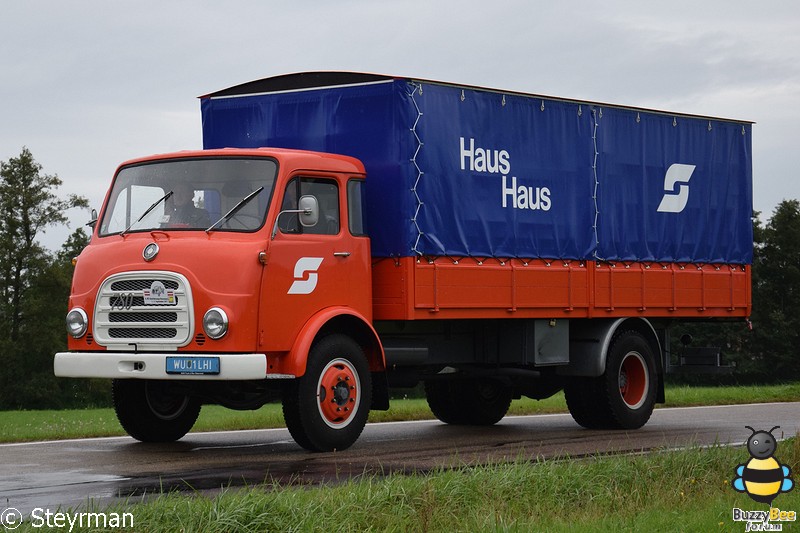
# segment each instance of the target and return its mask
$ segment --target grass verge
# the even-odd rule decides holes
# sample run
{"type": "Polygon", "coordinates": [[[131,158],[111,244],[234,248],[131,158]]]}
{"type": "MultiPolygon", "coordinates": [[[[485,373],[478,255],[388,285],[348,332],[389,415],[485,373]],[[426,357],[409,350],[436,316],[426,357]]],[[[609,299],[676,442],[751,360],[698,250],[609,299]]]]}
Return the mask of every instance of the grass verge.
{"type": "MultiPolygon", "coordinates": [[[[732,508],[768,511],[768,505],[755,503],[747,495],[735,492],[730,486],[737,465],[750,459],[745,449],[714,447],[636,456],[607,456],[578,460],[545,460],[533,463],[524,461],[439,471],[426,475],[371,477],[316,488],[268,485],[225,490],[213,497],[175,493],[161,495],[151,502],[108,508],[105,512],[131,513],[136,532],[178,531],[229,532],[262,531],[584,531],[745,531],[746,523],[733,521],[732,508]]],[[[797,472],[800,467],[800,438],[782,441],[775,456],[797,472]]],[[[773,505],[783,510],[800,511],[800,489],[779,495],[773,505]]],[[[20,531],[34,531],[32,524],[26,522],[20,531]]],[[[785,523],[783,530],[790,530],[796,523],[785,523]]],[[[76,527],[73,531],[90,531],[76,527]]]]}
{"type": "MultiPolygon", "coordinates": [[[[0,412],[0,442],[17,442],[125,435],[112,409],[85,409],[79,410],[44,411],[10,411],[0,412]]],[[[779,385],[707,387],[668,386],[666,392],[667,403],[659,407],[678,407],[687,406],[800,401],[800,382],[779,385]]],[[[217,406],[204,406],[193,431],[210,431],[285,427],[280,404],[269,404],[255,411],[234,411],[217,406]]],[[[433,418],[425,399],[393,399],[390,411],[373,411],[370,415],[370,422],[429,419],[433,418]]],[[[526,398],[514,401],[508,415],[519,415],[567,412],[564,394],[560,393],[550,398],[538,401],[526,398]]]]}

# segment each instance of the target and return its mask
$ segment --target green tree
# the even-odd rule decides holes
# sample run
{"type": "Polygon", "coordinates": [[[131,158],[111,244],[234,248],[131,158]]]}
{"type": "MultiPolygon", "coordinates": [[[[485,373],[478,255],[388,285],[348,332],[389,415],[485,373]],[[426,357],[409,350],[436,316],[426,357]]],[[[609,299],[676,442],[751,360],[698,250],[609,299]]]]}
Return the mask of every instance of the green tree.
{"type": "Polygon", "coordinates": [[[36,242],[37,235],[49,227],[67,223],[66,211],[71,208],[88,206],[88,199],[72,194],[65,200],[58,198],[54,191],[63,184],[56,175],[43,174],[41,165],[36,162],[28,149],[24,146],[19,156],[0,163],[0,302],[3,327],[8,329],[3,336],[17,342],[24,317],[22,311],[25,293],[30,286],[30,280],[48,253],[36,242]]]}
{"type": "Polygon", "coordinates": [[[762,372],[778,377],[796,375],[800,369],[800,359],[797,355],[797,347],[800,340],[800,202],[796,200],[785,200],[777,206],[762,233],[763,240],[755,246],[753,285],[753,318],[754,332],[748,356],[760,367],[762,372]]]}
{"type": "Polygon", "coordinates": [[[55,258],[35,240],[46,228],[67,223],[66,211],[72,208],[88,206],[88,200],[72,194],[65,200],[58,197],[55,191],[63,184],[56,175],[45,174],[28,149],[24,147],[19,156],[0,163],[0,365],[0,406],[21,406],[36,377],[31,374],[52,374],[52,356],[55,346],[49,344],[50,335],[42,338],[42,325],[52,323],[54,314],[59,313],[62,325],[57,330],[63,339],[63,318],[70,283],[54,276],[55,258]],[[42,304],[33,294],[51,291],[42,304]],[[55,290],[52,284],[58,284],[61,290],[55,290]]]}
{"type": "Polygon", "coordinates": [[[66,335],[64,324],[74,267],[72,261],[88,243],[89,238],[81,227],[73,233],[45,267],[40,270],[31,280],[31,286],[26,296],[23,314],[37,319],[24,322],[21,332],[25,353],[19,357],[17,363],[24,378],[15,385],[17,391],[12,407],[43,408],[84,407],[88,405],[107,405],[110,397],[110,383],[106,380],[85,380],[56,378],[52,371],[53,353],[66,350],[66,335]]]}

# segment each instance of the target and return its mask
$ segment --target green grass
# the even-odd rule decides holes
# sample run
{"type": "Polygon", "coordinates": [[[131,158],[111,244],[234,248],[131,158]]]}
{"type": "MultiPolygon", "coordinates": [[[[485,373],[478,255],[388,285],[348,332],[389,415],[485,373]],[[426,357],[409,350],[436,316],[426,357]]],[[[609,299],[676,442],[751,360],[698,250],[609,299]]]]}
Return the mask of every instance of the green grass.
{"type": "MultiPolygon", "coordinates": [[[[136,532],[184,531],[223,532],[268,531],[554,531],[604,532],[609,531],[720,531],[743,532],[746,524],[732,521],[732,509],[768,510],[768,506],[757,503],[729,487],[737,465],[749,459],[745,449],[716,447],[636,456],[607,456],[578,460],[566,458],[531,463],[527,461],[437,471],[427,475],[372,476],[338,484],[310,487],[267,485],[225,490],[214,496],[170,493],[143,504],[113,507],[105,512],[131,512],[136,532]]],[[[800,438],[781,442],[775,456],[797,472],[800,467],[800,438]]],[[[778,496],[773,505],[783,510],[800,511],[800,489],[778,496]]],[[[34,531],[28,522],[19,531],[34,531]]],[[[797,523],[786,523],[783,530],[791,530],[797,523]]]]}
{"type": "MultiPolygon", "coordinates": [[[[10,411],[0,412],[0,442],[16,442],[124,435],[112,409],[86,409],[80,410],[45,411],[10,411]]],[[[667,403],[661,407],[800,401],[800,382],[781,385],[708,387],[668,386],[666,393],[667,403]]],[[[206,431],[284,427],[280,404],[269,404],[256,411],[233,411],[217,406],[204,406],[193,431],[206,431]]],[[[425,399],[410,399],[392,400],[390,411],[375,411],[370,414],[370,422],[429,419],[433,418],[425,399]]],[[[567,412],[563,394],[559,393],[551,398],[539,401],[525,398],[513,402],[508,415],[518,415],[567,412]]]]}
{"type": "Polygon", "coordinates": [[[666,386],[666,403],[661,407],[677,407],[707,405],[728,405],[750,403],[761,403],[795,401],[800,401],[800,382],[763,386],[758,385],[746,386],[705,387],[685,386],[666,386]]]}

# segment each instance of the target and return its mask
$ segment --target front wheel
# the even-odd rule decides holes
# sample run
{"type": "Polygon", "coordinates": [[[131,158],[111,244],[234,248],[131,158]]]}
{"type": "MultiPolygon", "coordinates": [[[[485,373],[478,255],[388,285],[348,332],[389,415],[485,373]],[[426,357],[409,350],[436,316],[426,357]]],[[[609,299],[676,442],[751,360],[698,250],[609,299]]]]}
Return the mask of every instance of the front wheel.
{"type": "Polygon", "coordinates": [[[172,383],[160,381],[131,379],[132,380],[112,380],[113,403],[118,420],[127,433],[134,438],[143,442],[171,442],[182,438],[193,426],[199,416],[201,405],[199,401],[185,394],[175,391],[172,383]]]}
{"type": "Polygon", "coordinates": [[[650,345],[641,333],[631,330],[616,334],[607,353],[605,374],[595,378],[586,377],[570,379],[565,387],[565,395],[570,413],[578,424],[591,429],[639,429],[649,420],[655,405],[658,378],[654,353],[650,345]]]}
{"type": "Polygon", "coordinates": [[[356,441],[365,427],[371,403],[371,382],[368,364],[361,347],[346,335],[334,334],[323,338],[312,346],[309,354],[305,375],[287,384],[283,397],[283,411],[286,424],[294,440],[308,450],[321,452],[347,449],[356,441]]]}

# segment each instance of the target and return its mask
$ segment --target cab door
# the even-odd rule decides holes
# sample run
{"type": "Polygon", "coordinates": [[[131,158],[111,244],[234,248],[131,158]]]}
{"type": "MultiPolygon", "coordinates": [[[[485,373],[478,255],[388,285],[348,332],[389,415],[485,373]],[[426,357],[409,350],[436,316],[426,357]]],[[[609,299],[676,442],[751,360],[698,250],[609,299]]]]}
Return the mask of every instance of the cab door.
{"type": "Polygon", "coordinates": [[[317,312],[327,307],[344,306],[355,308],[361,313],[371,313],[371,288],[369,262],[369,239],[365,236],[352,234],[348,217],[347,180],[342,176],[299,176],[291,178],[282,192],[281,214],[278,219],[276,236],[270,243],[268,264],[263,272],[260,320],[261,328],[260,348],[265,351],[289,351],[303,325],[317,312]],[[299,199],[304,196],[315,196],[319,207],[319,218],[314,226],[304,226],[298,213],[286,212],[297,209],[299,199]]]}

